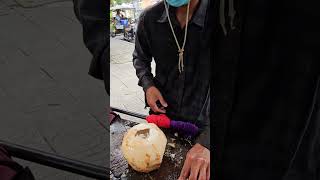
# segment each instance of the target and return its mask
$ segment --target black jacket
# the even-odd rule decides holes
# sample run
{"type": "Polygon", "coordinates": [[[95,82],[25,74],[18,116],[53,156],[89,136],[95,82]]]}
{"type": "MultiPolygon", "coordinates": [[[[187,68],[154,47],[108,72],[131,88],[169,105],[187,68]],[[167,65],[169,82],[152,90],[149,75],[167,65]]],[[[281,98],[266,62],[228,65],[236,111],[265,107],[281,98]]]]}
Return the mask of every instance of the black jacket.
{"type": "Polygon", "coordinates": [[[246,1],[220,0],[222,1],[213,1],[210,12],[212,18],[214,54],[212,70],[212,93],[214,97],[212,103],[213,128],[211,132],[213,139],[214,150],[212,152],[214,159],[213,163],[214,167],[213,180],[320,180],[320,59],[319,55],[320,29],[314,23],[319,21],[319,12],[316,4],[309,1],[305,3],[299,3],[287,0],[283,1],[270,0],[246,1]]]}
{"type": "Polygon", "coordinates": [[[109,61],[110,63],[109,48],[109,3],[103,0],[73,0],[74,4],[74,9],[76,16],[81,23],[83,27],[83,36],[84,42],[86,46],[89,50],[93,56],[89,70],[89,74],[97,79],[104,80],[105,84],[105,88],[109,95],[110,83],[109,85],[110,74],[109,61]]]}
{"type": "MultiPolygon", "coordinates": [[[[209,116],[210,102],[209,88],[210,84],[210,47],[208,38],[209,34],[206,27],[208,0],[202,0],[188,25],[188,34],[184,50],[184,71],[179,74],[178,61],[178,49],[170,28],[167,15],[165,9],[164,3],[161,2],[145,10],[140,16],[135,43],[135,49],[133,55],[133,64],[139,79],[139,84],[145,90],[151,86],[156,86],[160,91],[167,103],[166,113],[170,119],[190,122],[198,126],[201,132],[195,141],[210,149],[210,118],[209,116]],[[151,63],[153,59],[156,64],[155,74],[153,75],[151,71],[151,63]]],[[[169,11],[170,16],[177,39],[181,45],[184,38],[184,30],[182,30],[178,21],[175,16],[176,9],[170,6],[169,11]]]]}

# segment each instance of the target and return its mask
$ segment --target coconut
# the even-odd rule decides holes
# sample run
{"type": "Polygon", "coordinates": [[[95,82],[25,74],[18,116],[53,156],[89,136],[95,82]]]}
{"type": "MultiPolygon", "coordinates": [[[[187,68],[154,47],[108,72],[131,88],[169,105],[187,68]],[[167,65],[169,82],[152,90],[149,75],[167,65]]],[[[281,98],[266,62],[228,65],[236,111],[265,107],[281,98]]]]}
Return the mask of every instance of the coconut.
{"type": "Polygon", "coordinates": [[[121,149],[125,158],[130,166],[135,170],[139,172],[143,172],[147,173],[159,168],[162,162],[163,157],[167,143],[167,139],[165,135],[155,124],[151,123],[144,124],[139,124],[129,129],[124,136],[122,143],[121,149]]]}

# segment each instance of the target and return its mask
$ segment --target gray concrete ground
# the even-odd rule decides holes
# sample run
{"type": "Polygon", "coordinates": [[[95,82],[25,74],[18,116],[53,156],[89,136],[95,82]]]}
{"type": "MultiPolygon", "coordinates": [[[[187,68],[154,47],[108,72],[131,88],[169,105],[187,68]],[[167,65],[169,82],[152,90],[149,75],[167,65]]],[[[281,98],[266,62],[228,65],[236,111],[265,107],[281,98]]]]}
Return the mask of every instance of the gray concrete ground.
{"type": "MultiPolygon", "coordinates": [[[[73,14],[72,1],[56,2],[58,0],[42,0],[27,1],[0,0],[0,116],[0,139],[14,143],[61,155],[66,157],[91,163],[98,165],[105,166],[109,163],[109,136],[106,127],[108,123],[105,108],[109,101],[102,82],[94,79],[87,74],[91,56],[83,45],[81,27],[73,14]]],[[[87,178],[24,161],[19,161],[24,165],[28,165],[38,180],[82,180],[87,178]]]]}
{"type": "MultiPolygon", "coordinates": [[[[145,106],[144,93],[141,87],[138,86],[138,79],[136,76],[132,61],[132,55],[134,48],[134,44],[126,41],[121,40],[118,36],[117,38],[110,38],[110,49],[111,61],[110,68],[111,74],[110,81],[110,105],[116,107],[139,113],[146,114],[148,113],[148,110],[144,108],[145,106]]],[[[143,120],[126,116],[121,116],[133,121],[140,122],[144,122],[143,120]]],[[[155,66],[153,62],[152,66],[154,71],[155,66]]]]}

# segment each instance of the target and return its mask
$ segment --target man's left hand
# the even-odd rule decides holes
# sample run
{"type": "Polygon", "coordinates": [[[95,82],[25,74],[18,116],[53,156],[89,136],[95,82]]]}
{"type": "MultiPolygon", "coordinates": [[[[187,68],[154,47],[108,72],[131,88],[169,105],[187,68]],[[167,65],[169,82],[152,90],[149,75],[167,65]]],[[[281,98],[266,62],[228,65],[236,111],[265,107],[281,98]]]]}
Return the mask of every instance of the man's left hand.
{"type": "Polygon", "coordinates": [[[185,162],[180,175],[179,180],[187,180],[185,179],[192,180],[209,180],[210,178],[210,151],[206,148],[199,144],[196,144],[191,148],[187,154],[185,162]]]}

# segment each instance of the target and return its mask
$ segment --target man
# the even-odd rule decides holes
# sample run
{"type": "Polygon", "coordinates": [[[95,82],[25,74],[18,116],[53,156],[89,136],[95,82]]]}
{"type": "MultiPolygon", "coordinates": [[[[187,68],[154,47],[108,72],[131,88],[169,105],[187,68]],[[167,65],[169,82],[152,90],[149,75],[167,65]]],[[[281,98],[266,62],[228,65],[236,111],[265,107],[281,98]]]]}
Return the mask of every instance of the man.
{"type": "Polygon", "coordinates": [[[270,0],[252,1],[222,1],[214,1],[213,8],[209,10],[213,18],[210,24],[214,30],[214,41],[212,41],[214,53],[212,71],[212,92],[215,96],[212,117],[213,125],[214,164],[213,178],[219,180],[320,180],[320,62],[319,52],[320,38],[319,34],[320,30],[314,23],[320,18],[317,4],[313,0],[306,3],[299,3],[295,1],[275,1],[270,0]]]}
{"type": "Polygon", "coordinates": [[[93,56],[89,70],[89,74],[97,79],[104,80],[105,88],[109,95],[110,90],[110,86],[109,79],[110,75],[109,60],[109,34],[110,28],[108,23],[109,19],[108,15],[109,5],[106,1],[102,0],[73,0],[74,4],[74,9],[76,16],[81,23],[83,27],[83,36],[84,42],[86,46],[89,50],[93,56]]]}
{"type": "Polygon", "coordinates": [[[115,19],[118,25],[119,23],[120,25],[120,21],[123,17],[123,15],[122,15],[120,10],[116,10],[116,14],[115,19]]]}
{"type": "Polygon", "coordinates": [[[195,124],[202,129],[196,143],[188,153],[179,179],[209,179],[210,175],[210,122],[209,118],[210,98],[209,90],[210,82],[210,52],[208,28],[206,28],[206,19],[208,0],[193,0],[189,1],[185,0],[167,0],[157,4],[149,9],[145,10],[140,17],[136,35],[135,48],[133,55],[133,62],[139,81],[138,85],[142,86],[145,93],[147,105],[151,107],[151,113],[166,113],[171,119],[190,122],[195,124]],[[151,71],[151,64],[153,58],[156,64],[156,73],[154,77],[151,71]]]}

